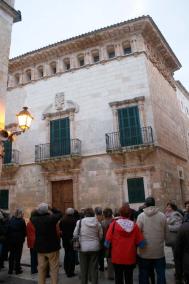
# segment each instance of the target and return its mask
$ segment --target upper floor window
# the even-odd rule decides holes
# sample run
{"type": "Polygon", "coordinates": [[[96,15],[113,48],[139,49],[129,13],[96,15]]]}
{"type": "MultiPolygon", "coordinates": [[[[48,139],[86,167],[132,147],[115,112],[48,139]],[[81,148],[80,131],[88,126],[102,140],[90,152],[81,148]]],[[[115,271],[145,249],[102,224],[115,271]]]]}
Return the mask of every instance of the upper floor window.
{"type": "Polygon", "coordinates": [[[53,75],[57,73],[57,63],[54,61],[50,63],[50,71],[51,75],[53,75]]]}
{"type": "Polygon", "coordinates": [[[70,59],[68,58],[66,58],[63,60],[64,68],[66,71],[69,70],[70,70],[70,59]]]}
{"type": "Polygon", "coordinates": [[[15,85],[18,85],[20,82],[20,75],[21,74],[17,73],[14,75],[15,85]]]}
{"type": "Polygon", "coordinates": [[[93,62],[95,63],[100,61],[100,59],[99,50],[93,50],[92,53],[93,62]]]}
{"type": "Polygon", "coordinates": [[[32,81],[31,80],[31,70],[29,69],[27,70],[26,70],[25,74],[26,82],[32,81]]]}
{"type": "Polygon", "coordinates": [[[113,45],[109,46],[107,48],[108,59],[109,57],[110,59],[115,57],[115,49],[113,45]]]}
{"type": "Polygon", "coordinates": [[[123,51],[124,55],[130,54],[132,52],[131,47],[129,42],[124,42],[123,45],[123,51]]]}
{"type": "Polygon", "coordinates": [[[84,66],[85,64],[84,54],[80,54],[79,56],[78,54],[78,62],[80,67],[84,66]]]}
{"type": "Polygon", "coordinates": [[[140,123],[139,113],[138,106],[133,106],[129,107],[118,109],[118,119],[120,135],[120,143],[122,147],[129,146],[137,145],[142,144],[142,135],[140,123]]]}
{"type": "Polygon", "coordinates": [[[42,78],[44,75],[44,69],[42,65],[40,67],[39,65],[37,69],[38,77],[38,78],[42,78]]]}
{"type": "Polygon", "coordinates": [[[59,119],[58,119],[50,121],[50,155],[51,157],[56,156],[60,156],[70,154],[70,122],[68,117],[65,118],[59,119]]]}

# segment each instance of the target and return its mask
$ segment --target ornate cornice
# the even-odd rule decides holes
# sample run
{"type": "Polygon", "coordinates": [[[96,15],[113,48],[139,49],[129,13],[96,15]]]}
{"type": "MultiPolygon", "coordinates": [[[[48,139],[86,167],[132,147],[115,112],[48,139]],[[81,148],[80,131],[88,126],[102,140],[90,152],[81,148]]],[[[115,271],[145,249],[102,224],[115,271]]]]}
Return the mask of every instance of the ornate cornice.
{"type": "Polygon", "coordinates": [[[165,39],[154,22],[150,16],[144,16],[130,20],[97,30],[81,35],[47,46],[34,51],[32,51],[12,59],[9,62],[9,68],[10,72],[15,72],[16,70],[26,68],[32,65],[44,62],[51,59],[66,55],[71,53],[78,52],[81,50],[98,46],[102,46],[103,43],[124,38],[126,36],[137,34],[142,34],[142,35],[147,43],[153,41],[154,45],[158,47],[159,53],[163,58],[166,65],[169,69],[172,74],[176,70],[177,70],[182,66],[165,39]]]}
{"type": "Polygon", "coordinates": [[[119,107],[123,105],[135,103],[138,103],[145,100],[145,97],[143,96],[139,96],[141,97],[137,97],[130,99],[119,101],[111,102],[108,104],[112,107],[119,107]]]}
{"type": "Polygon", "coordinates": [[[0,9],[4,10],[5,12],[13,18],[13,22],[15,22],[13,23],[21,21],[21,12],[19,11],[17,11],[11,6],[3,0],[0,0],[0,9]]]}
{"type": "Polygon", "coordinates": [[[178,79],[176,82],[175,80],[176,85],[178,88],[179,89],[180,89],[183,94],[187,97],[188,100],[189,98],[189,92],[188,91],[178,79]]]}

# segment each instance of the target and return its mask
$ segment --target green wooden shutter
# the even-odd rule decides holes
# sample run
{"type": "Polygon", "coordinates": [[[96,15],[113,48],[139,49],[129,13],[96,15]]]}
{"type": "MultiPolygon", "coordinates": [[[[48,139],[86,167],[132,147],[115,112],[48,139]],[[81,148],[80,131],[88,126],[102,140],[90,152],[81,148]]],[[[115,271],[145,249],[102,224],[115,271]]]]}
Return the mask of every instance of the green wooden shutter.
{"type": "Polygon", "coordinates": [[[69,118],[63,118],[65,119],[60,119],[51,121],[50,124],[50,156],[59,156],[66,155],[70,154],[70,129],[69,118]]]}
{"type": "Polygon", "coordinates": [[[144,184],[143,178],[134,178],[132,179],[127,179],[128,191],[129,203],[141,203],[145,201],[145,197],[144,184]]]}
{"type": "Polygon", "coordinates": [[[118,119],[119,123],[120,139],[121,146],[130,146],[135,145],[142,144],[142,138],[140,124],[139,114],[138,107],[136,106],[132,107],[131,107],[120,109],[118,109],[118,119]]]}
{"type": "Polygon", "coordinates": [[[3,164],[7,164],[11,163],[12,159],[12,142],[10,141],[5,141],[4,144],[4,151],[5,153],[3,162],[5,163],[3,164]]]}
{"type": "Polygon", "coordinates": [[[8,190],[0,190],[0,208],[3,209],[8,209],[9,192],[8,190]]]}

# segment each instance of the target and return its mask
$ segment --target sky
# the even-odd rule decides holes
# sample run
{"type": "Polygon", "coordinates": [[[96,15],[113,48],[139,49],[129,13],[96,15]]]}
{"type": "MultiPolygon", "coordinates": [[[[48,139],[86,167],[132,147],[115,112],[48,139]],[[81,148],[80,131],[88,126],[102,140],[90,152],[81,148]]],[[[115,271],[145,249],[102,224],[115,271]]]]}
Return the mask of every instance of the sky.
{"type": "Polygon", "coordinates": [[[150,15],[153,19],[166,39],[182,65],[181,69],[175,72],[175,79],[180,80],[185,87],[189,90],[189,0],[98,0],[15,0],[15,9],[20,10],[22,14],[22,21],[13,25],[11,49],[10,54],[11,58],[25,53],[57,42],[75,36],[137,17],[144,15],[150,15]]]}

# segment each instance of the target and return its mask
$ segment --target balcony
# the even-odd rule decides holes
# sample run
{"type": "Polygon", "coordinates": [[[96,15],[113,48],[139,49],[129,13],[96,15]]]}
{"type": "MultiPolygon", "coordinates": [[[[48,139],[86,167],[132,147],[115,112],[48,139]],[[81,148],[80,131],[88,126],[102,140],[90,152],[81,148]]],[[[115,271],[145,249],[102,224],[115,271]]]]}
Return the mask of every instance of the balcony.
{"type": "Polygon", "coordinates": [[[19,154],[20,154],[18,150],[14,150],[10,149],[9,150],[5,150],[5,154],[3,159],[2,176],[3,177],[11,176],[15,174],[19,168],[19,154]]]}
{"type": "Polygon", "coordinates": [[[68,165],[69,167],[73,165],[72,161],[75,160],[79,159],[81,156],[81,141],[78,139],[73,139],[69,140],[62,140],[61,143],[57,143],[51,144],[52,143],[40,144],[35,146],[35,159],[36,163],[39,163],[48,168],[52,166],[56,168],[56,167],[60,166],[60,167],[68,165]]]}
{"type": "Polygon", "coordinates": [[[18,165],[19,163],[19,152],[18,150],[14,150],[11,149],[7,151],[6,149],[5,154],[3,160],[3,164],[6,165],[18,165]]]}
{"type": "Polygon", "coordinates": [[[152,146],[154,145],[153,132],[152,127],[148,126],[150,127],[136,128],[127,128],[123,130],[125,131],[119,132],[114,132],[105,134],[106,140],[106,150],[108,153],[115,152],[123,152],[136,150],[143,149],[147,147],[152,146]]]}

